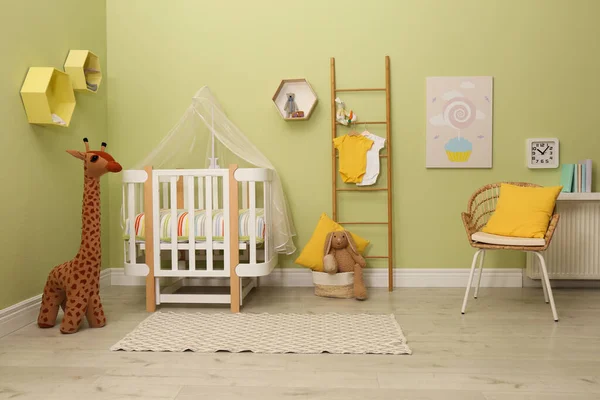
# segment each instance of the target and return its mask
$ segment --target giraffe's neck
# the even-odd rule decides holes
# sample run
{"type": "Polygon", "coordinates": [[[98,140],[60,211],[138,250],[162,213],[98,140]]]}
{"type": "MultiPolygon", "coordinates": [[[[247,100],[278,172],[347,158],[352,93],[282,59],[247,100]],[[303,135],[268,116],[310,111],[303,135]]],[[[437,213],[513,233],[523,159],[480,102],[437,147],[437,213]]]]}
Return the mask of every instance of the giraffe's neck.
{"type": "Polygon", "coordinates": [[[81,245],[78,253],[78,257],[86,261],[90,261],[93,266],[100,266],[101,258],[100,223],[100,184],[99,179],[89,177],[84,174],[84,188],[82,210],[82,224],[81,245]]]}

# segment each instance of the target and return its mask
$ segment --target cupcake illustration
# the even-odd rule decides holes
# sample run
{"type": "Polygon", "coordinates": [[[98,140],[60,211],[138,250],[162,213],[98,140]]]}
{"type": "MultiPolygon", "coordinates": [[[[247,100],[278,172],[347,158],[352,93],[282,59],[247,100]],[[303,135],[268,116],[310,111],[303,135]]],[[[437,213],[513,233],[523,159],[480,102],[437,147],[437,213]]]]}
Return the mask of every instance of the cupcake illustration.
{"type": "Polygon", "coordinates": [[[468,140],[460,137],[460,131],[469,127],[475,120],[477,116],[476,108],[468,98],[459,96],[453,98],[444,106],[443,117],[448,125],[457,130],[457,137],[451,139],[445,144],[445,149],[448,159],[452,162],[467,162],[472,152],[472,143],[468,140]]]}
{"type": "Polygon", "coordinates": [[[445,150],[449,161],[454,162],[464,162],[468,161],[472,151],[472,143],[465,138],[457,137],[449,140],[445,145],[445,150]]]}

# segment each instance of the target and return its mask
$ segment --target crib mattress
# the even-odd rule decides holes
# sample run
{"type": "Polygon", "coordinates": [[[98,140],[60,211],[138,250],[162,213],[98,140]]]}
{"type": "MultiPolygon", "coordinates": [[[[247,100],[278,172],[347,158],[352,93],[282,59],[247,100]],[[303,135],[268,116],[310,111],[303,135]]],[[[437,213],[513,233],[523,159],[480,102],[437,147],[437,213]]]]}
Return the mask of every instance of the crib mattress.
{"type": "MultiPolygon", "coordinates": [[[[188,210],[177,210],[177,241],[187,241],[189,237],[189,228],[190,220],[188,210]]],[[[224,241],[224,213],[222,209],[212,211],[212,236],[215,241],[224,241]]],[[[206,222],[207,214],[206,210],[195,210],[193,219],[195,228],[195,239],[199,241],[206,241],[206,222]]],[[[160,230],[160,241],[171,241],[171,232],[172,218],[170,209],[165,209],[160,211],[160,230]]],[[[244,241],[250,240],[249,232],[250,230],[250,209],[241,209],[239,212],[238,226],[239,232],[239,240],[244,241]]],[[[257,208],[255,217],[256,237],[257,243],[264,243],[265,233],[265,226],[264,209],[257,208]]],[[[145,240],[145,213],[136,214],[134,221],[136,240],[145,240]]],[[[130,220],[127,220],[125,228],[124,240],[129,240],[129,226],[130,220]]]]}

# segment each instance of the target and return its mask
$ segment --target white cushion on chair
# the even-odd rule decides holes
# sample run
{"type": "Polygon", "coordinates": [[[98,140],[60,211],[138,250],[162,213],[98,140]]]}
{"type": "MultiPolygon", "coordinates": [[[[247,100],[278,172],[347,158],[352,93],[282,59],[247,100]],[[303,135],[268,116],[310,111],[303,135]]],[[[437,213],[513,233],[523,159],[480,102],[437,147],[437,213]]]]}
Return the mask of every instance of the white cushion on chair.
{"type": "Polygon", "coordinates": [[[497,245],[516,246],[545,246],[545,238],[527,238],[515,237],[503,236],[481,232],[475,232],[471,237],[473,241],[477,242],[497,245]]]}

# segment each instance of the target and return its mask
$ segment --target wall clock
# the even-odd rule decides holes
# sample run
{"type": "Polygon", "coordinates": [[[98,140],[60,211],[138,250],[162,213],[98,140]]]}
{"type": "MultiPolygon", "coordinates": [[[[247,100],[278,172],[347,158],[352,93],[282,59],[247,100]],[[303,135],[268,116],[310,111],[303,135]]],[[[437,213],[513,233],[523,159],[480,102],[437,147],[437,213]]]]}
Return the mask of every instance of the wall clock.
{"type": "Polygon", "coordinates": [[[532,138],[527,140],[526,156],[528,168],[559,168],[559,140],[556,138],[532,138]]]}

